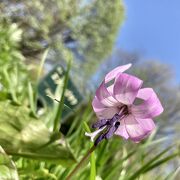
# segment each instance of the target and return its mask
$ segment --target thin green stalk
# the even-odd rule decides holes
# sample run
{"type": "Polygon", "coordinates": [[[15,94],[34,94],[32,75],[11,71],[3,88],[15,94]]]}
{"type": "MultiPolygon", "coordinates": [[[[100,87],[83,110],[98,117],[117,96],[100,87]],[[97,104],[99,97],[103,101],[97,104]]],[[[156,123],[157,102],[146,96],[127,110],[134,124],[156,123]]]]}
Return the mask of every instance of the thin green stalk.
{"type": "Polygon", "coordinates": [[[96,146],[92,146],[89,150],[77,165],[69,175],[67,176],[66,180],[70,180],[76,173],[81,167],[91,154],[94,150],[95,150],[96,146]]]}
{"type": "MultiPolygon", "coordinates": [[[[90,158],[91,169],[90,167],[90,176],[89,180],[95,180],[96,178],[96,165],[95,154],[93,151],[90,158]]],[[[90,133],[91,132],[89,127],[85,121],[84,122],[84,127],[86,131],[90,133]]],[[[93,142],[91,142],[91,145],[93,145],[93,142]]]]}
{"type": "Polygon", "coordinates": [[[61,118],[62,113],[64,105],[65,93],[67,86],[69,77],[69,73],[71,65],[71,61],[69,61],[68,64],[67,69],[65,75],[64,84],[62,93],[60,101],[57,112],[55,116],[54,123],[53,131],[59,131],[60,127],[59,119],[61,118]]]}
{"type": "Polygon", "coordinates": [[[93,151],[90,158],[91,167],[90,174],[90,180],[95,180],[96,178],[96,167],[95,154],[93,151]]]}

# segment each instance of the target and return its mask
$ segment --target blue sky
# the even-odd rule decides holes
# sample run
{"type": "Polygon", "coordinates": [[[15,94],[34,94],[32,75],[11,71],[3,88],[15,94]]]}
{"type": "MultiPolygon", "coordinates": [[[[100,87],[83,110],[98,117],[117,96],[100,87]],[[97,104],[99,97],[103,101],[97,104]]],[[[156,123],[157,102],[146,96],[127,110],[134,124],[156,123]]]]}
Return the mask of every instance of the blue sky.
{"type": "Polygon", "coordinates": [[[148,59],[159,60],[170,65],[174,69],[175,73],[175,77],[178,82],[180,82],[180,0],[171,0],[173,1],[167,0],[124,0],[126,11],[126,18],[120,30],[118,37],[116,46],[117,46],[129,52],[138,52],[144,59],[148,59]]]}

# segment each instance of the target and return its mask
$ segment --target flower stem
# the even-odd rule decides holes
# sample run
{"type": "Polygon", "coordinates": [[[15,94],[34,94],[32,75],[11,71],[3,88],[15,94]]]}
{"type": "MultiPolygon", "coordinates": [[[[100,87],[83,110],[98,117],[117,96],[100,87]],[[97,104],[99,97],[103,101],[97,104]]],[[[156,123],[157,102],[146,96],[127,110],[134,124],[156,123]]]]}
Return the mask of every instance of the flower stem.
{"type": "Polygon", "coordinates": [[[70,180],[71,179],[74,174],[75,176],[75,174],[78,170],[88,158],[95,149],[97,147],[93,145],[88,151],[78,164],[76,166],[71,173],[67,176],[66,180],[70,180]]]}

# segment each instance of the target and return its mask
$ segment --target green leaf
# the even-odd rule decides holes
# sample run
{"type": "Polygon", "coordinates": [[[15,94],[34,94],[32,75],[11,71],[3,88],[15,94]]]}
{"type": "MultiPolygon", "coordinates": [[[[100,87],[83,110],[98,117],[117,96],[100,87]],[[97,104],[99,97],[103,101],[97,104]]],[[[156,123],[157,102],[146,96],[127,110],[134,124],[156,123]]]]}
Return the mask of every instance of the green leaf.
{"type": "Polygon", "coordinates": [[[169,151],[172,147],[173,146],[171,146],[167,148],[155,156],[146,163],[138,170],[131,176],[127,179],[129,180],[133,180],[137,178],[140,174],[142,174],[155,162],[162,156],[169,151]]]}
{"type": "Polygon", "coordinates": [[[67,69],[65,75],[64,84],[61,96],[61,98],[57,111],[54,121],[54,125],[53,130],[55,131],[59,131],[60,127],[60,123],[59,120],[61,117],[63,109],[64,103],[65,93],[68,83],[69,73],[71,66],[71,59],[68,63],[67,69]]]}
{"type": "Polygon", "coordinates": [[[172,159],[179,155],[179,153],[175,153],[173,154],[172,154],[154,163],[145,170],[144,173],[145,173],[153,169],[154,168],[158,167],[159,166],[172,159]]]}
{"type": "Polygon", "coordinates": [[[111,169],[107,170],[106,173],[106,177],[105,178],[106,180],[111,179],[114,177],[114,174],[117,174],[115,173],[120,172],[120,168],[122,167],[123,163],[127,161],[130,157],[134,155],[136,152],[135,150],[134,150],[130,152],[124,157],[119,161],[116,161],[116,164],[115,162],[111,169]]]}
{"type": "Polygon", "coordinates": [[[59,163],[63,165],[63,166],[67,166],[71,165],[75,163],[75,159],[66,141],[60,138],[60,133],[55,133],[50,131],[46,126],[41,119],[37,119],[33,118],[29,115],[30,111],[28,108],[20,106],[14,106],[7,101],[5,102],[0,102],[0,111],[1,115],[0,122],[1,123],[0,130],[0,143],[2,147],[3,147],[7,154],[13,155],[19,157],[29,158],[39,160],[46,161],[50,161],[54,163],[59,163]]]}
{"type": "Polygon", "coordinates": [[[19,179],[18,176],[17,170],[13,161],[8,157],[0,145],[0,179],[7,180],[17,180],[19,179]]]}

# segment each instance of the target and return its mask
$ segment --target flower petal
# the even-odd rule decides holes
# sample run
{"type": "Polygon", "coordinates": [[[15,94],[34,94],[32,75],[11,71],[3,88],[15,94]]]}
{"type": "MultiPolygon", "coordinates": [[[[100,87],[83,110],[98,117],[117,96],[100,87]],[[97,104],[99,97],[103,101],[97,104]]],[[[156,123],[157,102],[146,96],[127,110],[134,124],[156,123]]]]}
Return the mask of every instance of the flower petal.
{"type": "Polygon", "coordinates": [[[96,112],[96,114],[99,118],[100,119],[111,119],[115,114],[119,112],[119,109],[116,107],[110,107],[106,108],[102,111],[96,112]]]}
{"type": "Polygon", "coordinates": [[[154,121],[151,119],[141,119],[137,118],[136,121],[140,124],[143,129],[145,129],[145,130],[150,132],[154,130],[156,126],[155,125],[154,121]]]}
{"type": "Polygon", "coordinates": [[[105,83],[107,83],[112,80],[117,76],[117,74],[121,72],[121,73],[125,71],[130,68],[132,64],[126,64],[128,65],[119,66],[114,69],[108,73],[105,77],[105,83]]]}
{"type": "Polygon", "coordinates": [[[110,85],[112,86],[107,87],[108,92],[113,96],[113,94],[114,84],[110,85]]]}
{"type": "Polygon", "coordinates": [[[129,136],[126,130],[125,124],[123,118],[120,122],[120,125],[116,131],[115,134],[121,136],[126,139],[130,138],[129,137],[129,136]]]}
{"type": "Polygon", "coordinates": [[[118,104],[120,103],[111,95],[111,94],[107,89],[105,83],[105,82],[104,80],[96,91],[96,96],[99,101],[104,105],[108,107],[116,106],[118,104]]]}
{"type": "MultiPolygon", "coordinates": [[[[148,126],[145,126],[145,122],[141,124],[135,119],[133,115],[128,115],[128,116],[124,118],[126,130],[128,134],[130,139],[135,142],[139,142],[143,139],[149,135],[149,133],[155,128],[151,128],[153,127],[146,125],[148,126]]],[[[151,124],[152,120],[150,123],[148,122],[150,124],[151,124]]],[[[145,120],[148,121],[150,120],[145,120]]]]}
{"type": "Polygon", "coordinates": [[[114,90],[113,90],[115,98],[120,102],[124,104],[129,105],[133,103],[138,93],[138,92],[142,85],[143,81],[134,76],[129,75],[124,73],[120,74],[116,77],[114,86],[114,90]]]}
{"type": "Polygon", "coordinates": [[[92,106],[94,110],[94,111],[99,119],[108,119],[112,118],[115,114],[119,112],[119,109],[116,107],[107,107],[102,104],[97,98],[96,95],[94,99],[93,98],[92,106]]]}
{"type": "Polygon", "coordinates": [[[95,96],[92,102],[92,106],[95,112],[97,112],[105,109],[103,108],[106,108],[106,106],[101,103],[97,98],[96,96],[95,96]]]}
{"type": "Polygon", "coordinates": [[[156,94],[152,88],[145,88],[138,91],[137,97],[144,100],[142,104],[138,105],[133,105],[131,108],[132,113],[135,117],[143,119],[147,118],[151,118],[155,117],[159,115],[163,112],[163,108],[160,101],[159,100],[156,94]]]}

